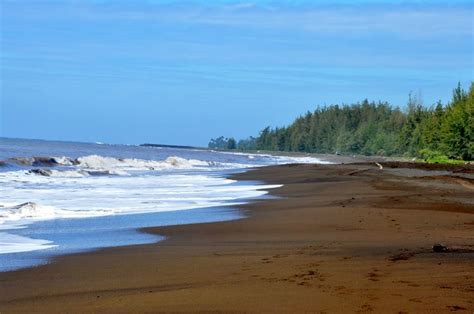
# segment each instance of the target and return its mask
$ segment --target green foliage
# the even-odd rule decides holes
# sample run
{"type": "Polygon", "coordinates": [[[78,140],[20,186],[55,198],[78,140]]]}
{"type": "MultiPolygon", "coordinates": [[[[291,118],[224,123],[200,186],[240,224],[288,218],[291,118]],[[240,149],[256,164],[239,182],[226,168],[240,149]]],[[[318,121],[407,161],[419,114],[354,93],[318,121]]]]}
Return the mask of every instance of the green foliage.
{"type": "Polygon", "coordinates": [[[214,139],[211,139],[208,145],[209,148],[214,149],[236,149],[237,147],[237,143],[235,139],[231,137],[232,138],[225,138],[222,136],[219,137],[214,139]]]}
{"type": "Polygon", "coordinates": [[[257,149],[256,138],[251,136],[247,139],[243,139],[238,142],[237,146],[239,149],[248,151],[251,150],[255,150],[257,149]]]}
{"type": "MultiPolygon", "coordinates": [[[[265,150],[328,153],[340,152],[348,154],[420,156],[431,162],[457,162],[453,160],[472,160],[474,156],[474,82],[467,93],[459,86],[454,90],[452,99],[448,104],[444,105],[440,102],[431,107],[424,106],[419,98],[410,94],[406,110],[403,111],[384,102],[370,102],[366,100],[352,105],[334,105],[318,108],[313,112],[308,112],[294,120],[289,126],[277,128],[266,127],[260,133],[258,137],[239,141],[237,148],[247,150],[265,150]]],[[[209,148],[228,148],[228,139],[221,137],[210,141],[209,148]]]]}
{"type": "Polygon", "coordinates": [[[225,148],[230,149],[236,149],[237,145],[236,140],[233,138],[229,138],[227,141],[227,147],[225,148]]]}
{"type": "Polygon", "coordinates": [[[450,164],[462,164],[466,161],[461,160],[457,160],[449,159],[448,156],[447,156],[442,153],[438,151],[432,151],[429,149],[423,149],[419,151],[419,154],[424,160],[425,161],[429,163],[450,164]]]}
{"type": "Polygon", "coordinates": [[[425,160],[425,161],[430,162],[438,161],[443,160],[448,160],[449,158],[445,155],[442,153],[438,151],[434,151],[425,148],[419,151],[419,156],[425,160]]]}
{"type": "Polygon", "coordinates": [[[471,160],[474,156],[474,132],[473,134],[474,122],[473,118],[474,112],[474,107],[473,88],[474,84],[472,84],[468,95],[459,85],[453,92],[453,101],[447,106],[442,127],[443,134],[443,148],[448,154],[450,156],[461,158],[465,160],[471,160]]]}

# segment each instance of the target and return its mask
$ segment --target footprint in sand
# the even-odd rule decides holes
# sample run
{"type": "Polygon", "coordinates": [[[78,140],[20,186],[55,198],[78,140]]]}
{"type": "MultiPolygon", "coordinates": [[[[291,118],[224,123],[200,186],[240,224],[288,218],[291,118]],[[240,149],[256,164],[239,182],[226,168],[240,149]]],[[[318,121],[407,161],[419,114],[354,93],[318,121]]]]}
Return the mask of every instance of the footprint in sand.
{"type": "Polygon", "coordinates": [[[381,274],[379,274],[380,270],[376,268],[373,268],[371,273],[370,271],[367,276],[369,280],[376,282],[376,281],[380,281],[381,274]]]}
{"type": "Polygon", "coordinates": [[[352,290],[347,288],[348,287],[343,286],[339,285],[341,286],[335,286],[334,288],[335,292],[339,295],[351,295],[353,291],[352,290]]]}
{"type": "Polygon", "coordinates": [[[379,275],[378,274],[371,272],[369,273],[368,274],[368,279],[371,281],[375,281],[373,282],[381,281],[378,279],[379,275]]]}
{"type": "Polygon", "coordinates": [[[364,303],[366,304],[363,304],[357,312],[357,313],[372,312],[374,310],[372,306],[370,304],[364,303]]]}

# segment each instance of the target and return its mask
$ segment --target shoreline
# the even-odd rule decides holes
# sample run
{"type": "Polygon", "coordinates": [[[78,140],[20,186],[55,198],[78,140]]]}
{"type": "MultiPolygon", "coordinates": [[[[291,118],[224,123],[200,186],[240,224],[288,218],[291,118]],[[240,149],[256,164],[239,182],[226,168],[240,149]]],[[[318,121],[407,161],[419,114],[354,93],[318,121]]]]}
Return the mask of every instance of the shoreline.
{"type": "Polygon", "coordinates": [[[473,255],[474,205],[469,200],[472,196],[469,178],[463,183],[440,177],[413,178],[420,173],[408,168],[390,168],[382,171],[374,164],[361,163],[346,165],[299,165],[271,166],[233,175],[236,180],[260,180],[270,184],[285,184],[279,188],[269,190],[269,194],[283,197],[275,200],[258,200],[249,204],[237,206],[247,218],[223,222],[148,228],[143,231],[164,236],[166,240],[153,244],[110,248],[92,252],[56,257],[52,264],[0,274],[0,312],[37,310],[60,312],[66,308],[72,311],[281,311],[285,312],[318,311],[340,312],[351,311],[389,311],[444,312],[453,309],[470,312],[474,307],[470,297],[474,291],[473,255]],[[449,248],[458,249],[451,253],[436,254],[431,252],[431,244],[446,241],[449,248]]]}

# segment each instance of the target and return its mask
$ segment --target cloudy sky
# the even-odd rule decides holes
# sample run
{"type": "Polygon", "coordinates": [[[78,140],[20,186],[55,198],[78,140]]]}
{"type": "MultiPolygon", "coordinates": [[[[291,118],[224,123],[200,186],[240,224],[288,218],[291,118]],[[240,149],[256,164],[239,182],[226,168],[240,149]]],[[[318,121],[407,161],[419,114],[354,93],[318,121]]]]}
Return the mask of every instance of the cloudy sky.
{"type": "Polygon", "coordinates": [[[275,126],[288,124],[298,115],[321,105],[358,102],[364,99],[385,101],[404,107],[410,91],[421,96],[427,106],[439,100],[447,101],[458,81],[466,88],[473,79],[474,59],[474,26],[473,5],[468,1],[292,1],[105,1],[1,1],[1,55],[0,136],[119,143],[136,143],[149,142],[173,144],[206,145],[210,137],[223,135],[241,138],[256,134],[267,125],[275,126]]]}

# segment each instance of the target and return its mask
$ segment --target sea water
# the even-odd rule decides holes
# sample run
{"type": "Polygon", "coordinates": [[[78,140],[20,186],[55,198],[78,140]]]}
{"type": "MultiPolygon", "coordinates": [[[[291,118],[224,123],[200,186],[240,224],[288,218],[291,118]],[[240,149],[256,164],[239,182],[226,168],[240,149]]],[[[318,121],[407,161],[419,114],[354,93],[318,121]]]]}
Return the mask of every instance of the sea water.
{"type": "Polygon", "coordinates": [[[257,182],[238,182],[228,178],[230,174],[261,166],[290,163],[324,163],[324,161],[310,157],[288,157],[257,154],[220,152],[210,150],[99,144],[0,138],[0,271],[8,271],[47,263],[54,256],[116,246],[151,243],[159,241],[164,237],[142,233],[138,229],[146,227],[222,221],[242,218],[242,214],[231,207],[261,197],[278,185],[268,185],[257,182]]]}

